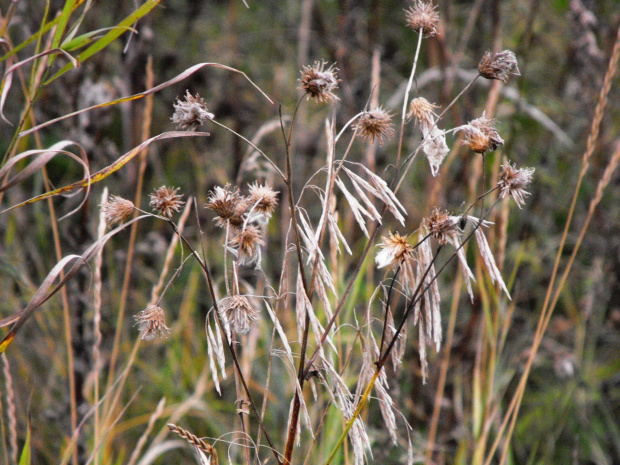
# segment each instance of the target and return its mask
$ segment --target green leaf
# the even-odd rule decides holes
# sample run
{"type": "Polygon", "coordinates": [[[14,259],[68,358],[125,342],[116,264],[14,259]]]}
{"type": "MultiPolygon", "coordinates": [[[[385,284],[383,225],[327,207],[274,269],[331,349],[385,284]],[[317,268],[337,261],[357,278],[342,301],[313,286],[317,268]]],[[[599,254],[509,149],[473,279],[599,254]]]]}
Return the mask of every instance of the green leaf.
{"type": "Polygon", "coordinates": [[[69,52],[83,47],[89,44],[98,37],[97,36],[106,31],[117,29],[121,29],[136,32],[134,28],[128,27],[119,27],[108,28],[104,28],[89,32],[81,35],[70,40],[67,40],[61,44],[61,48],[69,52]]]}
{"type": "MultiPolygon", "coordinates": [[[[58,25],[55,31],[51,47],[52,49],[60,47],[61,40],[67,25],[75,6],[76,0],[66,0],[63,10],[59,17],[58,25]]],[[[52,56],[49,62],[49,66],[51,66],[55,58],[52,56]]]]}
{"type": "Polygon", "coordinates": [[[31,452],[30,443],[31,433],[30,422],[30,418],[28,418],[28,423],[26,439],[19,461],[19,465],[31,465],[31,452]]]}

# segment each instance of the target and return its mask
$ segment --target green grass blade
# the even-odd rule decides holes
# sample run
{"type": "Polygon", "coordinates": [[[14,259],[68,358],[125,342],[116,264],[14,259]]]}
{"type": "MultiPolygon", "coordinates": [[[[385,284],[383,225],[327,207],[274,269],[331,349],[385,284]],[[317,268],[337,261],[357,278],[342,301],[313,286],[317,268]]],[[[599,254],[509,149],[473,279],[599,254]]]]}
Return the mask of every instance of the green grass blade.
{"type": "Polygon", "coordinates": [[[30,442],[31,434],[30,421],[30,417],[28,420],[27,433],[26,438],[19,461],[19,465],[31,465],[31,451],[30,442]]]}

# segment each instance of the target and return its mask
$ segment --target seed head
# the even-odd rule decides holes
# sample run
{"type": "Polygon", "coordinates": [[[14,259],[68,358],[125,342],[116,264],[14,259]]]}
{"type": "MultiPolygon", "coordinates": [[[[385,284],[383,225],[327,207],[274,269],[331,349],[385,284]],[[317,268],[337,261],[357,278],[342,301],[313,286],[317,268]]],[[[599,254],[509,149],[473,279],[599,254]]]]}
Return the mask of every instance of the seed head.
{"type": "Polygon", "coordinates": [[[504,140],[500,137],[498,132],[495,127],[495,120],[487,118],[484,115],[470,122],[461,129],[465,132],[464,145],[468,147],[473,151],[479,153],[483,153],[496,150],[499,145],[504,145],[504,140]]]}
{"type": "Polygon", "coordinates": [[[177,129],[182,130],[194,131],[207,120],[214,118],[214,114],[210,113],[203,99],[197,93],[195,98],[187,89],[184,101],[177,99],[173,106],[175,111],[171,119],[173,123],[177,125],[177,129]]]}
{"type": "Polygon", "coordinates": [[[418,33],[422,28],[422,34],[428,37],[435,36],[437,33],[437,24],[439,21],[439,16],[437,12],[437,7],[430,1],[415,0],[410,8],[405,11],[406,15],[406,20],[409,27],[418,33]]]}
{"type": "Polygon", "coordinates": [[[365,111],[358,121],[354,128],[363,139],[371,143],[378,139],[380,144],[383,145],[383,138],[387,139],[393,137],[395,133],[393,126],[391,112],[385,111],[382,107],[378,107],[369,111],[365,111]]]}
{"type": "Polygon", "coordinates": [[[463,233],[459,227],[459,223],[462,217],[454,216],[450,216],[447,211],[442,211],[437,208],[434,208],[430,216],[424,220],[424,223],[432,237],[436,238],[440,244],[450,243],[454,245],[459,236],[463,233]]]}
{"type": "Polygon", "coordinates": [[[523,198],[530,193],[524,190],[531,181],[535,168],[528,168],[518,169],[515,165],[511,165],[509,162],[505,162],[502,166],[499,175],[498,185],[501,191],[501,197],[504,198],[508,193],[515,201],[520,209],[525,202],[523,198]]]}
{"type": "Polygon", "coordinates": [[[170,330],[166,325],[165,314],[162,308],[156,305],[150,305],[145,309],[134,316],[136,323],[141,334],[141,340],[150,340],[157,336],[166,337],[170,330]]]}
{"type": "Polygon", "coordinates": [[[237,249],[239,265],[249,265],[254,263],[259,264],[261,257],[261,251],[260,247],[265,245],[261,231],[257,226],[250,224],[236,234],[231,241],[231,246],[237,249]]]}
{"type": "Polygon", "coordinates": [[[134,204],[130,201],[119,196],[111,196],[109,200],[101,205],[101,209],[102,209],[106,219],[106,223],[111,227],[115,224],[123,221],[133,213],[134,209],[134,204]]]}
{"type": "Polygon", "coordinates": [[[162,185],[161,187],[155,190],[150,196],[151,200],[150,205],[153,210],[159,214],[168,218],[171,218],[175,212],[178,212],[185,202],[181,200],[182,195],[177,194],[178,188],[170,188],[162,185]]]}
{"type": "Polygon", "coordinates": [[[240,195],[237,187],[232,188],[227,183],[224,187],[216,186],[213,191],[209,191],[209,199],[205,207],[214,211],[218,217],[216,219],[218,226],[225,227],[228,221],[232,227],[241,227],[244,222],[244,216],[247,211],[247,202],[245,198],[240,195]]]}
{"type": "Polygon", "coordinates": [[[248,203],[254,208],[254,212],[264,215],[266,218],[270,218],[278,204],[278,199],[277,195],[279,192],[274,191],[271,187],[266,184],[262,185],[257,182],[249,186],[249,194],[248,203]]]}
{"type": "Polygon", "coordinates": [[[509,50],[506,50],[495,53],[489,51],[485,52],[478,66],[479,74],[486,79],[495,80],[500,80],[507,83],[510,73],[519,77],[520,73],[515,54],[509,50]]]}
{"type": "Polygon", "coordinates": [[[338,70],[332,65],[327,69],[325,69],[326,62],[322,62],[316,61],[313,66],[305,66],[301,72],[300,87],[306,94],[308,100],[312,98],[316,99],[317,103],[323,103],[329,101],[335,101],[340,99],[332,92],[337,88],[339,80],[336,73],[338,70]]]}
{"type": "Polygon", "coordinates": [[[388,266],[397,267],[403,260],[407,260],[413,257],[413,246],[411,246],[407,240],[407,236],[402,236],[398,233],[389,232],[387,237],[385,236],[382,237],[382,243],[378,245],[383,249],[377,253],[375,260],[378,268],[382,268],[388,266]]]}
{"type": "Polygon", "coordinates": [[[248,333],[258,320],[259,316],[259,311],[254,308],[245,296],[236,295],[227,298],[222,302],[221,313],[223,318],[234,332],[238,334],[244,334],[248,333]]]}
{"type": "Polygon", "coordinates": [[[438,108],[438,106],[430,103],[429,101],[422,97],[417,97],[412,100],[409,107],[409,111],[406,118],[410,118],[413,116],[421,127],[425,127],[430,128],[435,122],[434,113],[433,109],[438,108]]]}

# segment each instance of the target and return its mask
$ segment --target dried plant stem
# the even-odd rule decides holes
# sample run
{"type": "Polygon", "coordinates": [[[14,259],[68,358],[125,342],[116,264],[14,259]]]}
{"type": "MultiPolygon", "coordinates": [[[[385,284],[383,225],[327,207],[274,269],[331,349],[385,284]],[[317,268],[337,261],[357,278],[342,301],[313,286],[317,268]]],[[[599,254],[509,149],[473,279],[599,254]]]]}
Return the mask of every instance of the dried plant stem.
{"type": "MultiPolygon", "coordinates": [[[[5,352],[0,355],[0,361],[2,362],[3,386],[3,392],[6,404],[6,412],[8,436],[8,450],[7,459],[13,460],[11,462],[17,464],[18,447],[17,442],[17,423],[15,411],[14,392],[9,361],[5,352]]],[[[2,413],[2,409],[0,404],[0,416],[2,413]]]]}
{"type": "MultiPolygon", "coordinates": [[[[129,461],[126,465],[135,465],[140,454],[145,444],[148,437],[152,430],[157,419],[159,419],[162,414],[163,413],[166,401],[165,397],[162,397],[157,406],[154,412],[150,415],[147,426],[145,430],[139,439],[133,451],[129,461]]],[[[96,455],[95,458],[96,461],[96,455]]]]}

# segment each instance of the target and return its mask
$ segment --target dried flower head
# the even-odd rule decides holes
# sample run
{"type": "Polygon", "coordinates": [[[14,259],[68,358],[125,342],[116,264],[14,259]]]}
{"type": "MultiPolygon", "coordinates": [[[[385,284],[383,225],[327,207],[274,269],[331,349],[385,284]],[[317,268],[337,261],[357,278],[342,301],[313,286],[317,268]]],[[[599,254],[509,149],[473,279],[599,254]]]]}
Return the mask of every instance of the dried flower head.
{"type": "Polygon", "coordinates": [[[487,118],[484,115],[470,122],[461,129],[465,134],[463,144],[475,152],[479,153],[483,153],[496,150],[499,145],[504,145],[504,140],[500,137],[498,132],[495,127],[495,120],[487,118]]]}
{"type": "Polygon", "coordinates": [[[151,200],[150,205],[153,210],[159,214],[168,218],[171,218],[175,212],[178,212],[185,202],[181,200],[182,196],[177,193],[180,188],[170,188],[166,186],[161,186],[150,195],[151,200]]]}
{"type": "Polygon", "coordinates": [[[374,142],[377,138],[382,146],[383,144],[383,139],[393,137],[395,133],[393,126],[391,112],[385,111],[382,107],[378,107],[369,111],[364,111],[354,128],[363,139],[369,142],[374,142]]]}
{"type": "Polygon", "coordinates": [[[424,220],[424,224],[428,229],[430,234],[442,245],[448,243],[455,244],[462,232],[459,226],[461,217],[457,216],[450,216],[447,211],[442,211],[438,208],[434,208],[430,216],[424,220]]]}
{"type": "Polygon", "coordinates": [[[495,53],[489,51],[485,52],[478,66],[479,74],[486,79],[499,80],[507,82],[510,74],[518,76],[521,74],[518,68],[517,60],[515,54],[509,50],[506,50],[495,53]]]}
{"type": "Polygon", "coordinates": [[[494,119],[490,119],[485,117],[484,112],[482,116],[470,122],[469,121],[469,125],[479,130],[489,138],[488,150],[492,151],[496,150],[498,146],[504,146],[504,140],[500,136],[495,126],[496,120],[494,119]]]}
{"type": "Polygon", "coordinates": [[[224,300],[220,310],[222,317],[232,330],[238,334],[244,334],[248,333],[258,320],[259,315],[259,311],[254,308],[245,296],[236,295],[225,299],[224,300]]]}
{"type": "Polygon", "coordinates": [[[435,114],[433,110],[440,107],[431,103],[423,97],[416,97],[411,101],[407,118],[411,118],[413,116],[421,127],[430,128],[435,122],[435,114]]]}
{"type": "Polygon", "coordinates": [[[257,182],[253,184],[249,185],[249,195],[248,202],[255,212],[263,215],[267,218],[271,217],[278,203],[278,199],[277,195],[279,192],[275,191],[267,184],[262,185],[257,182]]]}
{"type": "Polygon", "coordinates": [[[117,223],[122,222],[132,214],[134,210],[134,203],[119,196],[111,196],[106,203],[101,204],[101,208],[105,216],[106,222],[110,227],[117,223]]]}
{"type": "Polygon", "coordinates": [[[305,66],[301,72],[301,76],[300,81],[302,90],[306,93],[308,99],[313,98],[319,103],[323,103],[329,101],[335,101],[340,99],[332,92],[337,88],[339,80],[336,73],[338,70],[332,65],[325,69],[326,62],[322,62],[316,61],[313,66],[305,66]]]}
{"type": "Polygon", "coordinates": [[[141,334],[141,340],[150,340],[157,336],[166,337],[170,330],[166,325],[165,314],[162,308],[157,305],[150,305],[145,309],[134,316],[136,323],[141,334]]]}
{"type": "Polygon", "coordinates": [[[232,188],[227,183],[224,187],[216,186],[213,191],[209,191],[209,199],[205,207],[214,211],[218,217],[216,219],[218,226],[225,227],[227,223],[234,227],[241,227],[244,222],[244,216],[247,212],[247,202],[245,198],[241,196],[237,187],[232,188]]]}
{"type": "Polygon", "coordinates": [[[415,0],[410,8],[405,11],[407,24],[412,29],[418,33],[421,29],[424,36],[435,36],[437,33],[437,24],[439,21],[439,16],[437,12],[437,7],[430,1],[415,0]]]}
{"type": "Polygon", "coordinates": [[[239,264],[244,265],[249,265],[254,263],[259,264],[261,257],[261,251],[260,247],[265,245],[261,231],[258,227],[250,224],[236,234],[231,241],[231,246],[237,250],[239,264]]]}
{"type": "Polygon", "coordinates": [[[404,260],[411,258],[414,250],[412,245],[408,243],[407,236],[402,236],[398,233],[389,232],[387,237],[385,236],[382,237],[382,243],[378,245],[383,249],[377,253],[375,260],[378,268],[382,268],[388,266],[397,266],[404,260]]]}
{"type": "Polygon", "coordinates": [[[505,162],[502,166],[499,175],[498,185],[501,191],[501,197],[504,198],[508,193],[515,201],[520,209],[525,202],[523,198],[530,193],[524,190],[531,181],[535,168],[526,168],[518,169],[515,165],[511,165],[509,162],[505,162]]]}
{"type": "Polygon", "coordinates": [[[207,120],[214,118],[214,114],[210,113],[203,99],[197,93],[195,98],[187,89],[184,102],[179,99],[173,104],[174,109],[174,113],[171,119],[173,123],[177,125],[177,129],[184,130],[194,131],[207,120]]]}

